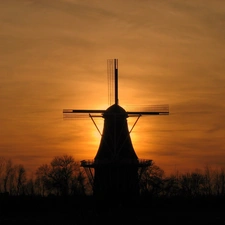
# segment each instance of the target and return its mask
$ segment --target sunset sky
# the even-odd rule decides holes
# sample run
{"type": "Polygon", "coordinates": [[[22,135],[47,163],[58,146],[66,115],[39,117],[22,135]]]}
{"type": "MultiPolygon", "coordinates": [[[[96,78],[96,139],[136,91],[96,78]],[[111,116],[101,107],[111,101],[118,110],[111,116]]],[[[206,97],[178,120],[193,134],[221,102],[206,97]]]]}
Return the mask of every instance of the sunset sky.
{"type": "MultiPolygon", "coordinates": [[[[135,151],[140,159],[151,159],[167,173],[176,171],[185,172],[198,168],[203,170],[206,165],[215,168],[225,167],[225,4],[223,0],[113,0],[0,0],[0,121],[0,157],[11,158],[13,162],[23,164],[28,171],[33,171],[44,163],[49,163],[53,157],[65,154],[72,155],[76,160],[93,159],[99,146],[100,136],[90,118],[64,120],[62,112],[66,108],[81,109],[105,109],[109,106],[108,101],[107,60],[117,58],[119,62],[119,104],[126,110],[142,109],[151,104],[169,104],[170,116],[151,116],[141,117],[131,134],[135,151]]],[[[102,127],[102,119],[96,122],[102,127]]],[[[133,120],[128,120],[131,127],[133,120]]]]}

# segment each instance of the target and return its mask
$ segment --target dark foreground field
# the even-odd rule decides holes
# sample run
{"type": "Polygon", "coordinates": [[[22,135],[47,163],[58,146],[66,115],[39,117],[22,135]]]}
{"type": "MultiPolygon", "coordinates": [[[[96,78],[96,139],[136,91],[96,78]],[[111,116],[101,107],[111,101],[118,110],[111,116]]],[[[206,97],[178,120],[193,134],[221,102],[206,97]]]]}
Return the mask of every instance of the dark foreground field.
{"type": "Polygon", "coordinates": [[[35,225],[40,224],[45,225],[81,225],[88,224],[93,225],[102,224],[107,225],[114,224],[118,225],[133,224],[139,225],[156,224],[167,224],[171,225],[194,224],[207,224],[211,225],[216,224],[225,224],[225,203],[224,199],[211,198],[191,199],[152,199],[147,197],[140,199],[133,205],[129,204],[124,206],[109,207],[109,205],[96,206],[96,202],[90,197],[78,197],[64,198],[50,197],[46,198],[36,197],[8,197],[0,198],[0,225],[9,224],[35,225]]]}

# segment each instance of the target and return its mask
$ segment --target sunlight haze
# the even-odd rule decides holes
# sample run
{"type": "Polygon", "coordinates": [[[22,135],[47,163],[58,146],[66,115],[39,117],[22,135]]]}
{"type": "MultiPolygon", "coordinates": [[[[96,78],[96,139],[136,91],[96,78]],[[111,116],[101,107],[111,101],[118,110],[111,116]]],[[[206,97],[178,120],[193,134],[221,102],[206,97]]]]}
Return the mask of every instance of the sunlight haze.
{"type": "Polygon", "coordinates": [[[140,159],[151,159],[167,173],[178,171],[189,171],[208,165],[219,168],[225,166],[225,104],[224,100],[225,92],[225,2],[220,0],[199,0],[145,1],[127,0],[123,1],[77,0],[9,0],[0,2],[0,74],[1,78],[0,87],[1,122],[0,133],[0,157],[11,158],[13,162],[23,164],[27,170],[33,171],[43,163],[49,163],[53,157],[65,154],[72,155],[76,160],[93,159],[98,149],[100,137],[90,117],[79,119],[63,119],[62,109],[107,109],[108,103],[107,59],[117,58],[119,63],[119,104],[126,110],[133,110],[156,104],[170,104],[170,116],[144,116],[139,119],[131,134],[135,151],[140,159]]]}

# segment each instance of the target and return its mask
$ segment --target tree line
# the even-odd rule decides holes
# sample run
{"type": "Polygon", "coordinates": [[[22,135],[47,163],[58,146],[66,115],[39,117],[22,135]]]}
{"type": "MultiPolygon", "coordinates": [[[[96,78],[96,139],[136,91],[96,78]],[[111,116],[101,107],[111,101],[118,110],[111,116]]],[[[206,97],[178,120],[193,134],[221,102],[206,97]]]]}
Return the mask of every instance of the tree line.
{"type": "MultiPolygon", "coordinates": [[[[25,167],[21,164],[13,164],[11,159],[0,158],[0,195],[19,196],[80,196],[91,195],[92,189],[87,176],[82,167],[80,167],[80,162],[76,161],[72,156],[66,155],[54,157],[49,164],[43,164],[37,168],[33,176],[28,178],[25,167]]],[[[207,166],[202,170],[197,170],[181,174],[178,172],[172,175],[166,176],[164,171],[153,162],[142,174],[139,183],[141,196],[162,197],[197,197],[208,196],[225,197],[225,168],[213,169],[207,166]]]]}
{"type": "Polygon", "coordinates": [[[86,192],[85,188],[89,187],[86,180],[85,173],[81,169],[79,164],[72,156],[64,155],[62,156],[55,156],[49,164],[44,164],[37,168],[33,177],[28,178],[25,167],[20,164],[13,164],[11,159],[0,158],[0,193],[3,194],[12,196],[27,195],[47,196],[52,195],[60,196],[85,194],[86,192]]]}

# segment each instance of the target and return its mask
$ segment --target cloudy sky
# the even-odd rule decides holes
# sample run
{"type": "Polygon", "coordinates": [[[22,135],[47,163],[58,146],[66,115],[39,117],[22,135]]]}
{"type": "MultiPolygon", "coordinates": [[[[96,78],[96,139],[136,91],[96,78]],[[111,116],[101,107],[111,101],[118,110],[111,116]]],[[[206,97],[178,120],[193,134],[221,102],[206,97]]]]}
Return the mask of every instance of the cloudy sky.
{"type": "MultiPolygon", "coordinates": [[[[131,133],[134,147],[139,158],[144,159],[151,159],[166,172],[183,171],[190,171],[197,168],[202,169],[207,165],[218,168],[225,167],[225,54],[225,0],[123,0],[6,0],[0,0],[0,107],[0,157],[11,158],[14,163],[21,163],[30,171],[34,170],[43,163],[49,163],[53,157],[65,154],[73,155],[76,160],[93,159],[99,146],[100,136],[90,118],[81,118],[73,120],[64,120],[62,112],[64,108],[83,109],[106,109],[108,105],[107,59],[117,58],[119,62],[119,104],[126,109],[140,109],[153,104],[170,104],[170,116],[142,116],[131,133]]],[[[102,128],[102,119],[97,124],[102,128]]],[[[129,127],[134,122],[129,119],[129,127]]]]}

